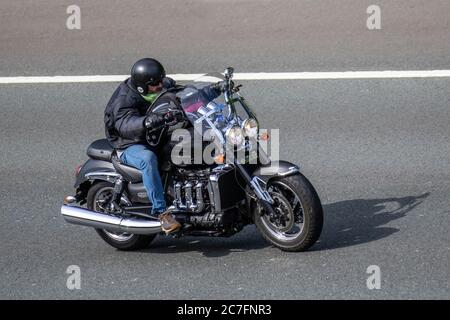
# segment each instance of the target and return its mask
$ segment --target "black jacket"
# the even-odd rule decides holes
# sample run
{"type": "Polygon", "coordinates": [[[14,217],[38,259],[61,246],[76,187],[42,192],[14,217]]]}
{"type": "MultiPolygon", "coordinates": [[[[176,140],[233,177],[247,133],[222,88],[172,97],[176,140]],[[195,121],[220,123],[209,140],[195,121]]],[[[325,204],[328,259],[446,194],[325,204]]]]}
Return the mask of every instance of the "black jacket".
{"type": "MultiPolygon", "coordinates": [[[[150,103],[144,100],[137,90],[134,87],[129,78],[119,85],[106,106],[104,115],[105,131],[106,136],[111,145],[116,149],[124,149],[134,144],[143,144],[147,145],[146,137],[146,130],[144,122],[150,103]]],[[[164,87],[163,91],[157,101],[155,101],[154,106],[167,100],[162,98],[164,92],[176,90],[177,86],[173,80],[169,78],[165,78],[163,82],[164,87]]],[[[209,86],[201,90],[207,99],[211,100],[219,96],[221,92],[209,86]]]]}
{"type": "Polygon", "coordinates": [[[133,86],[129,78],[119,85],[110,99],[105,109],[104,115],[105,131],[106,136],[111,145],[117,149],[124,149],[129,146],[135,144],[146,144],[145,136],[146,130],[144,126],[145,114],[150,104],[142,98],[138,91],[133,86]]]}

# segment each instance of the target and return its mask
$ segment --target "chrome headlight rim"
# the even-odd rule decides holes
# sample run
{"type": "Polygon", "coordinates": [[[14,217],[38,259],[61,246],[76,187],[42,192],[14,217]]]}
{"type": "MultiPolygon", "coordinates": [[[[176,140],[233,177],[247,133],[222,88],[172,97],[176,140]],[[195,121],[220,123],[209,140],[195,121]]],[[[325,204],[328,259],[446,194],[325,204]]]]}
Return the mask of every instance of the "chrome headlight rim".
{"type": "Polygon", "coordinates": [[[243,144],[245,140],[244,137],[244,133],[242,128],[238,125],[232,125],[232,126],[226,129],[225,134],[226,142],[235,146],[239,146],[243,144]]]}
{"type": "Polygon", "coordinates": [[[259,126],[258,121],[254,118],[248,118],[243,121],[241,126],[244,134],[245,134],[245,136],[253,138],[257,137],[259,130],[259,126]]]}

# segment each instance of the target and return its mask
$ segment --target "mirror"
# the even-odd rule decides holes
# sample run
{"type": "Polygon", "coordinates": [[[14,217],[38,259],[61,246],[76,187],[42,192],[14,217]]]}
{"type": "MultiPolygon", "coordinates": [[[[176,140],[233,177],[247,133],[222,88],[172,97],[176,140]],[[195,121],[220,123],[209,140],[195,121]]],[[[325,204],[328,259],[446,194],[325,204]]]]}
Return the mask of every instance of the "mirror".
{"type": "Polygon", "coordinates": [[[224,74],[227,79],[231,79],[233,76],[234,68],[230,67],[229,67],[225,69],[224,74]]]}

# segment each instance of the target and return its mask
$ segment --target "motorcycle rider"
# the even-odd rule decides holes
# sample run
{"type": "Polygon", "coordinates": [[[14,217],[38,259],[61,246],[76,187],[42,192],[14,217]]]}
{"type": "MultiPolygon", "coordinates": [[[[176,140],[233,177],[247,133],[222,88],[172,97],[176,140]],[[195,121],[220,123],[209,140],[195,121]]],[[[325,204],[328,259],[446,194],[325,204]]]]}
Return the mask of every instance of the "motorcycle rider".
{"type": "MultiPolygon", "coordinates": [[[[122,82],[112,95],[105,109],[104,117],[106,137],[110,143],[118,152],[122,163],[135,167],[141,171],[144,185],[152,205],[152,214],[159,216],[162,230],[167,234],[179,230],[181,225],[173,216],[166,206],[163,187],[158,169],[158,161],[156,153],[157,146],[150,146],[145,139],[147,130],[176,124],[178,118],[169,114],[163,116],[153,112],[147,115],[148,109],[153,103],[157,104],[163,94],[176,86],[174,81],[167,77],[164,68],[160,62],[152,58],[145,58],[136,62],[131,69],[131,77],[122,82]]],[[[222,88],[216,86],[205,89],[205,94],[211,100],[220,95],[222,88]]]]}
{"type": "Polygon", "coordinates": [[[166,89],[174,85],[174,80],[165,77],[165,71],[160,62],[151,58],[145,58],[136,62],[131,69],[131,77],[122,82],[112,95],[105,109],[104,121],[106,137],[112,146],[121,153],[120,158],[122,163],[135,167],[141,171],[144,185],[152,205],[152,214],[158,215],[163,231],[169,233],[177,230],[182,226],[175,220],[170,211],[167,210],[161,178],[158,171],[158,162],[155,148],[148,145],[145,138],[146,130],[172,124],[177,120],[173,118],[167,118],[155,113],[145,114],[148,108],[160,94],[163,89],[163,81],[166,89]]]}

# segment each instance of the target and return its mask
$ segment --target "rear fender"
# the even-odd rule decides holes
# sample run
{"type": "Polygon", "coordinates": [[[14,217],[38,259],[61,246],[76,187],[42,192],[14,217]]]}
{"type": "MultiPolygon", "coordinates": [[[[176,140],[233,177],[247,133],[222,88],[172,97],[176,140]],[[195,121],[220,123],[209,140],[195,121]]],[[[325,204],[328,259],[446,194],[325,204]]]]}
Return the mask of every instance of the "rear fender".
{"type": "Polygon", "coordinates": [[[112,163],[106,161],[93,159],[88,159],[84,164],[80,170],[76,177],[76,181],[74,187],[77,188],[86,181],[102,180],[114,183],[116,179],[121,176],[114,170],[112,163]]]}

